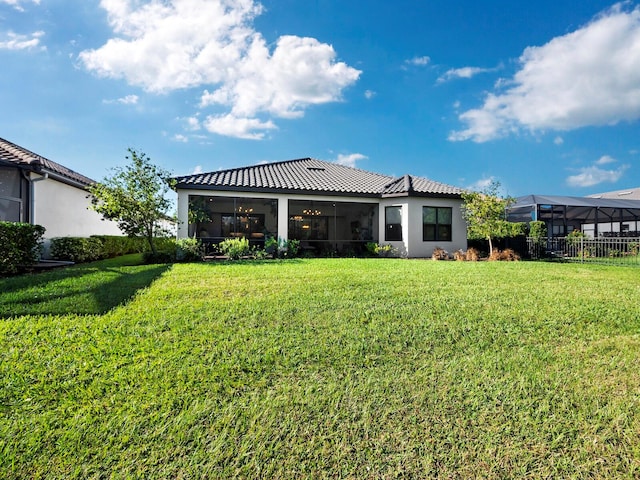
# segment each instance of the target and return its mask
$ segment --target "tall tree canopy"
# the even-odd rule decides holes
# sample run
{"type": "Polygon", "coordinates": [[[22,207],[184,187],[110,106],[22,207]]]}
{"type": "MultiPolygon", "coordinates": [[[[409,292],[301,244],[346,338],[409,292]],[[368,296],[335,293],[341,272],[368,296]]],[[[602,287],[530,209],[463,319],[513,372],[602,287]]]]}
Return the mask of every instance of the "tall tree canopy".
{"type": "Polygon", "coordinates": [[[514,236],[521,232],[521,225],[506,221],[506,210],[515,200],[509,196],[504,198],[499,195],[500,182],[492,181],[483,191],[468,191],[462,194],[463,202],[463,215],[467,223],[467,234],[470,239],[486,239],[489,243],[490,255],[493,251],[493,239],[514,236]]]}
{"type": "Polygon", "coordinates": [[[166,196],[172,186],[171,173],[153,164],[146,154],[129,148],[129,155],[125,158],[131,162],[126,166],[113,169],[113,175],[106,177],[102,182],[94,184],[89,189],[93,209],[102,215],[105,219],[117,221],[120,229],[129,236],[142,236],[146,238],[153,255],[157,253],[154,241],[155,237],[167,234],[166,222],[173,220],[168,213],[172,203],[166,196]]]}

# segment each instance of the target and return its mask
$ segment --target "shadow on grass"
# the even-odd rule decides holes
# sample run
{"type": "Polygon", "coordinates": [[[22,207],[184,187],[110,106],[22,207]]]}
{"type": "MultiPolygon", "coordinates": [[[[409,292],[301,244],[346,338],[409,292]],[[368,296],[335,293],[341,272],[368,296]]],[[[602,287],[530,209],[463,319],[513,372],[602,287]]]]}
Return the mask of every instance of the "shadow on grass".
{"type": "Polygon", "coordinates": [[[113,260],[95,262],[43,273],[0,279],[0,318],[9,318],[21,315],[103,314],[132,298],[138,291],[147,287],[172,266],[167,264],[153,265],[139,265],[135,261],[113,260]]]}

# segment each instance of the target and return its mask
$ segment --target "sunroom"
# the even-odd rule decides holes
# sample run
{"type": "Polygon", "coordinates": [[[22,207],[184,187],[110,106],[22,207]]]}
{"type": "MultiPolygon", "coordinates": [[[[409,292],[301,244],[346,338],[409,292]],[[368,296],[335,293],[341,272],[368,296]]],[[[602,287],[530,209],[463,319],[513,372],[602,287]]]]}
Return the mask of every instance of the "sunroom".
{"type": "Polygon", "coordinates": [[[246,238],[252,246],[263,248],[268,238],[298,240],[302,249],[309,252],[323,255],[333,252],[361,254],[364,250],[367,242],[377,241],[378,233],[378,203],[366,203],[330,200],[304,199],[283,199],[263,197],[225,196],[207,194],[189,195],[189,212],[188,235],[199,239],[210,248],[228,238],[246,238]],[[279,231],[279,210],[279,204],[286,206],[281,213],[286,217],[286,231],[279,231]]]}

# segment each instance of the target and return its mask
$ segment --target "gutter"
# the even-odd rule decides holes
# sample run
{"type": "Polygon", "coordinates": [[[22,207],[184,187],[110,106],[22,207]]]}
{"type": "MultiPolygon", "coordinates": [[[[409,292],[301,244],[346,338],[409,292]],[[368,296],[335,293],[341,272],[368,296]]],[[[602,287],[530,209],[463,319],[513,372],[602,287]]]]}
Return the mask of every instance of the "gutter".
{"type": "Polygon", "coordinates": [[[45,171],[40,178],[32,178],[29,175],[30,193],[30,222],[32,225],[36,225],[36,212],[35,208],[36,204],[36,190],[34,184],[37,182],[44,181],[49,178],[49,174],[45,171]]]}

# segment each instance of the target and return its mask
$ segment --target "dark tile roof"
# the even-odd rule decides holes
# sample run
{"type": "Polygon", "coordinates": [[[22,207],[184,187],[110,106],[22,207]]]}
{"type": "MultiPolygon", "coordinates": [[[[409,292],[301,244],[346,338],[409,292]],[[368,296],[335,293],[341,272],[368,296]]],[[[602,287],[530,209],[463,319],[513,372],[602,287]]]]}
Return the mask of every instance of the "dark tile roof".
{"type": "Polygon", "coordinates": [[[421,177],[417,177],[412,175],[405,175],[394,180],[385,186],[382,195],[387,196],[412,194],[419,195],[421,194],[428,195],[459,196],[463,191],[462,189],[421,177]]]}
{"type": "Polygon", "coordinates": [[[427,194],[449,196],[458,196],[463,192],[459,188],[432,181],[428,179],[408,175],[395,179],[389,176],[310,158],[293,160],[177,177],[177,188],[198,188],[202,189],[273,192],[293,192],[327,194],[356,194],[380,197],[418,194],[427,194]]]}
{"type": "Polygon", "coordinates": [[[4,139],[0,138],[0,162],[12,164],[28,170],[40,173],[47,173],[54,174],[58,179],[83,186],[87,186],[96,183],[95,181],[62,165],[37,154],[4,139]]]}

